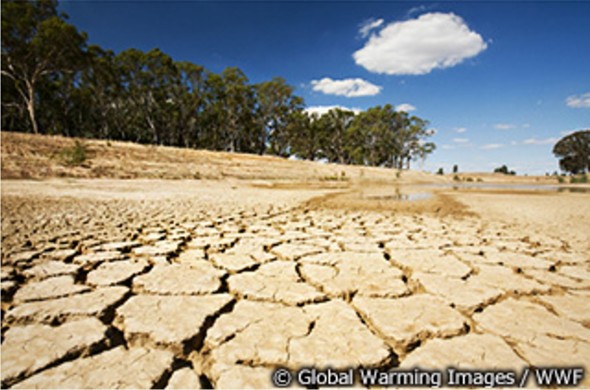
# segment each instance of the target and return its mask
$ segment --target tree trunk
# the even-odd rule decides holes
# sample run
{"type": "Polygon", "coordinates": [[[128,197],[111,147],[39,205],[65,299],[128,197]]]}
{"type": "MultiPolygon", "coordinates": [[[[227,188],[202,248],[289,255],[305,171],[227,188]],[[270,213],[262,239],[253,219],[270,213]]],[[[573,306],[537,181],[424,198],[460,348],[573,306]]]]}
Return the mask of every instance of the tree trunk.
{"type": "Polygon", "coordinates": [[[38,125],[36,121],[36,117],[34,101],[34,88],[32,82],[26,82],[27,88],[27,100],[26,98],[27,109],[31,123],[34,134],[38,134],[38,125]]]}

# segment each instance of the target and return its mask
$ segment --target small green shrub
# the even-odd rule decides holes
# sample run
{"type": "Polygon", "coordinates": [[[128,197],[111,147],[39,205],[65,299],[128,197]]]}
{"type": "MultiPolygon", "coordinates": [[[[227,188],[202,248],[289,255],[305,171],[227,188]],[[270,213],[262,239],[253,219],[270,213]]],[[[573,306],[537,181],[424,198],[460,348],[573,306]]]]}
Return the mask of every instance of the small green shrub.
{"type": "Polygon", "coordinates": [[[510,171],[506,165],[502,165],[501,167],[494,169],[494,172],[497,173],[502,173],[506,175],[516,175],[516,173],[514,170],[510,171]]]}
{"type": "Polygon", "coordinates": [[[571,176],[570,181],[570,183],[574,184],[581,183],[588,183],[588,177],[585,173],[578,176],[571,176]]]}
{"type": "Polygon", "coordinates": [[[438,175],[444,175],[444,171],[442,167],[441,168],[440,167],[436,173],[438,175]]]}
{"type": "Polygon", "coordinates": [[[563,184],[565,181],[564,177],[560,176],[557,176],[558,183],[563,184]]]}
{"type": "Polygon", "coordinates": [[[454,175],[453,178],[454,181],[461,181],[461,179],[458,175],[454,175]]]}
{"type": "Polygon", "coordinates": [[[79,166],[87,160],[87,148],[80,140],[76,140],[73,146],[62,149],[60,153],[59,152],[59,157],[62,163],[67,166],[79,166]]]}
{"type": "Polygon", "coordinates": [[[468,182],[473,182],[474,181],[473,178],[469,177],[468,176],[465,180],[468,182]]]}

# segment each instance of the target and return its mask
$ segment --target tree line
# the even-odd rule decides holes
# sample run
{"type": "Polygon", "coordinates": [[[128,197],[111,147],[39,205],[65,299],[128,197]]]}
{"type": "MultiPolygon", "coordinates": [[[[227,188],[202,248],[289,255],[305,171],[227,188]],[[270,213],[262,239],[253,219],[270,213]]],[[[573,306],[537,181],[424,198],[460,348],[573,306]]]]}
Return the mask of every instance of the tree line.
{"type": "Polygon", "coordinates": [[[57,12],[57,0],[35,1],[2,1],[2,130],[128,141],[141,143],[225,151],[290,156],[313,160],[324,159],[330,162],[404,168],[409,167],[411,159],[424,159],[436,146],[425,139],[433,133],[427,130],[428,122],[420,118],[396,111],[392,105],[377,106],[356,114],[348,110],[334,109],[323,115],[306,113],[303,99],[294,94],[294,88],[281,78],[252,84],[240,69],[230,66],[218,74],[190,62],[175,61],[159,49],[147,51],[129,49],[118,53],[88,44],[86,35],[67,22],[67,15],[57,12]]]}

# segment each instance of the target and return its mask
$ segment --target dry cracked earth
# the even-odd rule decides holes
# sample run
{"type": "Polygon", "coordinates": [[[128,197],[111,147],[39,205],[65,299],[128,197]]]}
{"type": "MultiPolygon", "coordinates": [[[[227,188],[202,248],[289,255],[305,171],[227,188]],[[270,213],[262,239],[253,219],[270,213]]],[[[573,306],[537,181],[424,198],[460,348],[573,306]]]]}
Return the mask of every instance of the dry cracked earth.
{"type": "Polygon", "coordinates": [[[590,360],[590,260],[588,254],[571,249],[564,241],[545,237],[537,240],[503,224],[470,217],[460,218],[312,208],[300,202],[274,202],[261,192],[258,201],[242,205],[220,193],[216,201],[96,199],[2,196],[2,388],[218,388],[271,387],[271,373],[277,366],[295,369],[305,366],[341,368],[358,367],[444,369],[448,367],[520,370],[524,366],[585,366],[590,360]]]}

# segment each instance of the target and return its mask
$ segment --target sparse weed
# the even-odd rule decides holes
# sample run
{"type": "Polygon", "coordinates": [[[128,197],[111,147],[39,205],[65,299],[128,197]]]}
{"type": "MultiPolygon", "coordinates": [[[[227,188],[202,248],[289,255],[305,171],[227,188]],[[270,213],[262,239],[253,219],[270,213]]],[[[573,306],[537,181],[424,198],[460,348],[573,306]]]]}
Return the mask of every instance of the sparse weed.
{"type": "Polygon", "coordinates": [[[64,148],[60,151],[58,156],[61,161],[61,163],[67,166],[79,166],[84,163],[87,159],[87,148],[80,140],[75,140],[74,146],[64,148]]]}
{"type": "Polygon", "coordinates": [[[330,175],[323,176],[318,179],[321,181],[346,181],[350,180],[346,177],[344,172],[340,172],[342,173],[339,176],[338,174],[330,175]]]}

